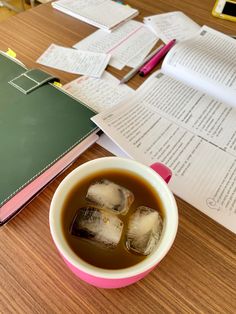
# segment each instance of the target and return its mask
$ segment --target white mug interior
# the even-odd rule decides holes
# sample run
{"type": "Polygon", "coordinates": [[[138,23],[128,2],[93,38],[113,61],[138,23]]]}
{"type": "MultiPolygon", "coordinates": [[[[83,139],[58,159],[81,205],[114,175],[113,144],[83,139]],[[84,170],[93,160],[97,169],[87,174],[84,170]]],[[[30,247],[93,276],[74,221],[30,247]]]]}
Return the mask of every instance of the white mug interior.
{"type": "Polygon", "coordinates": [[[166,183],[154,170],[136,161],[128,159],[116,157],[105,157],[93,160],[83,164],[70,173],[59,185],[53,197],[50,208],[49,219],[51,233],[56,246],[61,254],[63,256],[75,267],[86,273],[96,277],[111,279],[118,279],[126,278],[140,274],[152,268],[162,260],[171,247],[176,235],[178,224],[178,212],[176,203],[173,195],[166,183]],[[105,269],[93,266],[83,260],[71,249],[63,235],[61,220],[61,213],[63,206],[62,206],[69,192],[80,180],[102,169],[120,169],[130,171],[145,179],[157,192],[162,202],[165,213],[163,229],[161,239],[158,245],[151,254],[147,256],[144,260],[131,267],[119,269],[105,269]]]}

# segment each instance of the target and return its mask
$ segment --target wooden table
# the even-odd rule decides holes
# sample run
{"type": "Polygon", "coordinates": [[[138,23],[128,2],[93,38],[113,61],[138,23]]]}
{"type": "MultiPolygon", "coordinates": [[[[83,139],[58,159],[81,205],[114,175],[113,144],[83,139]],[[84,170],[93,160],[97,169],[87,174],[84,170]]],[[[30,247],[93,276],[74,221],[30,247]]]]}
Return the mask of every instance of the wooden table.
{"type": "MultiPolygon", "coordinates": [[[[236,236],[191,206],[177,198],[180,217],[179,228],[176,240],[171,250],[167,256],[153,272],[143,280],[126,288],[115,290],[103,290],[90,286],[76,278],[66,267],[57,252],[50,236],[48,221],[48,215],[51,198],[61,180],[73,169],[84,162],[99,157],[110,154],[96,144],[81,156],[77,162],[51,184],[15,218],[0,230],[0,313],[138,313],[236,313],[236,236]]],[[[49,45],[53,43],[70,47],[96,29],[90,26],[54,10],[48,5],[42,5],[11,18],[0,25],[0,49],[6,51],[8,46],[17,52],[17,57],[29,67],[41,67],[35,61],[49,45]]],[[[205,24],[229,34],[236,34],[236,24],[212,17],[211,12],[214,2],[209,0],[200,1],[184,0],[147,0],[143,1],[131,0],[128,3],[140,10],[140,15],[136,18],[141,21],[144,16],[170,11],[181,10],[201,25],[205,24]]],[[[44,68],[53,74],[58,75],[64,84],[77,76],[48,68],[44,68]]],[[[120,79],[129,69],[119,71],[109,67],[109,71],[120,79]]],[[[143,82],[143,78],[137,76],[128,83],[135,88],[143,82]]]]}

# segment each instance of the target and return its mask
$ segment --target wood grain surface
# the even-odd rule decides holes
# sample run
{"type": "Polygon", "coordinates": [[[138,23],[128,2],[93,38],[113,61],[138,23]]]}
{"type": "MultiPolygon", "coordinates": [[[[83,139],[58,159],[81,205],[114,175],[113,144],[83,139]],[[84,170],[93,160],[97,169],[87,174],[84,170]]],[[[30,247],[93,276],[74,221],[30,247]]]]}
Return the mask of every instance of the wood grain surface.
{"type": "MultiPolygon", "coordinates": [[[[176,241],[167,256],[152,273],[139,282],[126,288],[113,290],[98,289],[81,281],[69,271],[58,254],[52,241],[49,230],[48,217],[50,202],[57,187],[63,178],[76,167],[89,160],[100,157],[110,155],[107,151],[95,144],[81,156],[68,170],[55,180],[16,217],[6,225],[0,229],[0,313],[138,313],[236,313],[236,236],[188,204],[177,198],[180,220],[176,241]]],[[[61,78],[62,83],[68,82],[77,76],[38,65],[35,61],[51,43],[62,45],[70,47],[96,29],[51,8],[50,4],[46,4],[27,11],[11,18],[0,24],[0,49],[5,51],[9,47],[17,52],[17,57],[29,67],[40,67],[61,78]]],[[[143,1],[131,0],[126,2],[139,10],[140,14],[136,19],[141,21],[144,16],[176,10],[182,11],[201,25],[205,24],[229,34],[236,34],[236,23],[215,18],[210,14],[215,1],[206,0],[202,1],[184,0],[147,0],[143,1]]],[[[107,69],[119,79],[130,70],[126,67],[122,72],[110,67],[107,69]]],[[[128,84],[135,88],[145,80],[136,75],[128,84]]]]}

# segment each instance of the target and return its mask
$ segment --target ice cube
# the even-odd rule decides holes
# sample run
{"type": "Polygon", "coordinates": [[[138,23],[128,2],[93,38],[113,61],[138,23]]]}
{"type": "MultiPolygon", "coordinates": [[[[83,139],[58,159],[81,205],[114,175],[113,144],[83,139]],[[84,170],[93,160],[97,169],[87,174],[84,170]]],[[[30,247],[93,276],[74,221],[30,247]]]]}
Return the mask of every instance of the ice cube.
{"type": "Polygon", "coordinates": [[[106,179],[101,180],[96,182],[91,185],[90,186],[87,193],[86,198],[96,206],[103,209],[111,210],[116,213],[124,215],[127,213],[130,207],[134,200],[134,196],[132,192],[125,188],[121,186],[106,179]]]}
{"type": "Polygon", "coordinates": [[[109,247],[115,247],[119,243],[122,233],[123,227],[123,223],[117,216],[95,208],[88,206],[79,209],[76,214],[71,227],[71,234],[77,236],[89,239],[97,242],[102,243],[109,247]]]}
{"type": "Polygon", "coordinates": [[[151,208],[144,206],[139,206],[136,210],[130,217],[128,223],[128,227],[126,237],[126,245],[129,250],[145,255],[147,255],[151,253],[157,244],[159,242],[162,230],[162,219],[159,213],[155,210],[151,208]]]}

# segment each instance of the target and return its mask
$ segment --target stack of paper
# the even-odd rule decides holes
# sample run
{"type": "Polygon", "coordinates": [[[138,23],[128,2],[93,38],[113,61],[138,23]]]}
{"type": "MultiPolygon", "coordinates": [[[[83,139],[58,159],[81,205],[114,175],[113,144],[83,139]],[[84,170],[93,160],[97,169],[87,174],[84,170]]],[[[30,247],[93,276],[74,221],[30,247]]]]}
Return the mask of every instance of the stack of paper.
{"type": "Polygon", "coordinates": [[[121,23],[132,18],[138,14],[138,10],[122,5],[110,0],[60,0],[52,3],[53,8],[57,9],[63,12],[87,23],[99,28],[109,30],[117,26],[121,23]]]}

